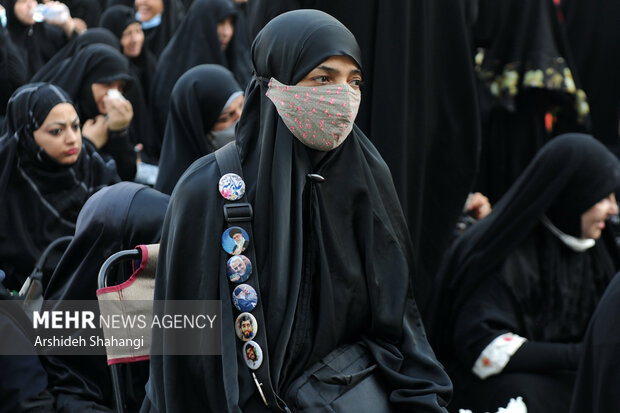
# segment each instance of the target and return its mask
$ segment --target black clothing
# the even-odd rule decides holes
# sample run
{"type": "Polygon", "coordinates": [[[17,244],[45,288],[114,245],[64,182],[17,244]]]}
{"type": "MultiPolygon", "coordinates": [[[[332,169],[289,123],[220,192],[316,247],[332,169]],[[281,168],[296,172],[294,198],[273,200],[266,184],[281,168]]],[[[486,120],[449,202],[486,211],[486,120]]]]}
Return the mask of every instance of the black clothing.
{"type": "Polygon", "coordinates": [[[589,0],[583,1],[577,0],[561,1],[566,21],[565,25],[569,42],[577,73],[587,97],[591,115],[591,134],[613,150],[616,155],[620,157],[619,123],[620,125],[620,80],[617,75],[620,71],[620,55],[615,51],[620,40],[620,31],[616,25],[620,18],[620,3],[612,0],[589,0]]]}
{"type": "MultiPolygon", "coordinates": [[[[33,80],[51,82],[65,89],[76,103],[81,122],[84,123],[88,119],[93,119],[100,113],[92,93],[91,84],[96,83],[104,83],[116,80],[123,80],[127,82],[126,93],[130,97],[130,91],[135,80],[129,73],[129,63],[126,57],[117,50],[105,44],[92,44],[84,48],[72,56],[59,63],[56,67],[45,73],[39,71],[33,80]]],[[[116,132],[108,131],[108,142],[98,150],[103,155],[116,161],[119,176],[124,180],[133,180],[136,172],[136,154],[134,150],[134,136],[126,131],[120,131],[116,132]]],[[[134,118],[140,111],[140,102],[136,99],[130,99],[134,110],[134,118]]]]}
{"type": "Polygon", "coordinates": [[[4,29],[0,28],[0,135],[3,129],[2,129],[6,112],[6,107],[10,97],[16,89],[26,83],[26,66],[20,55],[18,50],[9,38],[8,34],[4,29]]]}
{"type": "Polygon", "coordinates": [[[14,7],[17,0],[8,0],[6,5],[7,27],[8,32],[11,39],[18,49],[22,59],[27,65],[26,79],[31,79],[34,74],[50,59],[61,49],[65,46],[69,40],[65,34],[62,28],[44,22],[40,23],[36,23],[31,26],[25,25],[18,19],[14,12],[14,7]]]}
{"type": "Polygon", "coordinates": [[[172,92],[170,108],[159,165],[159,171],[155,188],[170,195],[179,178],[192,163],[199,158],[218,149],[209,133],[213,128],[225,105],[232,94],[241,90],[232,73],[224,67],[217,65],[199,65],[189,70],[179,78],[172,92]]]}
{"type": "Polygon", "coordinates": [[[31,322],[21,308],[21,300],[14,300],[14,304],[7,301],[14,299],[0,291],[0,300],[4,301],[0,309],[0,335],[4,338],[0,343],[0,398],[0,413],[53,413],[54,398],[47,390],[47,375],[32,345],[35,339],[31,322]],[[26,355],[11,355],[14,346],[20,346],[21,350],[32,347],[32,354],[26,355]]]}
{"type": "MultiPolygon", "coordinates": [[[[132,94],[143,97],[143,103],[139,106],[145,109],[136,115],[135,118],[141,124],[137,129],[138,141],[144,144],[142,155],[146,154],[149,157],[155,159],[154,153],[159,153],[160,147],[160,142],[155,137],[151,115],[149,108],[150,98],[150,93],[156,66],[156,57],[144,43],[140,54],[136,57],[128,57],[130,64],[130,72],[140,82],[136,87],[142,89],[132,94]],[[152,147],[157,147],[155,151],[151,150],[152,147]]],[[[133,8],[120,5],[116,5],[107,9],[101,16],[100,25],[108,29],[120,40],[124,31],[130,24],[138,22],[135,17],[135,12],[133,8]]]]}
{"type": "MultiPolygon", "coordinates": [[[[90,143],[84,141],[77,163],[67,166],[59,164],[48,156],[34,141],[33,132],[38,129],[51,109],[59,103],[72,102],[66,93],[53,85],[43,84],[27,84],[16,91],[9,103],[7,111],[7,133],[0,137],[0,240],[0,268],[6,272],[7,278],[4,283],[7,288],[18,290],[32,270],[36,261],[47,245],[59,237],[73,234],[78,213],[90,195],[103,187],[119,180],[113,163],[106,163],[90,143]]],[[[49,275],[57,263],[50,259],[43,272],[49,275]]]]}
{"type": "Polygon", "coordinates": [[[72,18],[78,18],[84,21],[88,28],[95,28],[98,24],[99,19],[102,12],[100,2],[97,0],[67,0],[63,2],[69,7],[72,18]]]}
{"type": "Polygon", "coordinates": [[[513,186],[495,206],[491,214],[460,235],[447,255],[436,280],[432,311],[426,325],[436,353],[447,368],[455,384],[454,409],[468,408],[490,412],[507,403],[510,397],[523,396],[529,412],[567,412],[579,350],[573,343],[581,341],[589,319],[608,282],[620,267],[620,255],[611,234],[605,231],[594,247],[582,252],[573,251],[539,221],[544,215],[561,231],[574,237],[581,237],[581,215],[596,203],[620,188],[620,162],[600,143],[588,135],[573,134],[559,136],[547,143],[513,186]],[[472,368],[484,349],[496,338],[506,333],[513,333],[530,341],[517,350],[506,366],[495,376],[481,380],[471,372],[472,368]],[[563,371],[573,371],[560,379],[554,375],[563,371]]]}
{"type": "Polygon", "coordinates": [[[617,410],[620,402],[616,384],[620,382],[620,370],[618,370],[618,356],[620,348],[620,341],[618,337],[618,314],[620,310],[620,278],[616,275],[607,288],[592,318],[584,339],[584,346],[575,384],[575,388],[570,413],[598,413],[609,412],[617,410]]]}
{"type": "Polygon", "coordinates": [[[120,41],[116,38],[112,32],[104,28],[95,27],[87,30],[79,35],[74,37],[45,64],[38,72],[39,74],[35,74],[35,78],[38,79],[45,74],[56,70],[56,67],[62,63],[65,59],[75,56],[79,51],[92,44],[98,44],[96,43],[106,44],[120,51],[121,49],[120,41]]]}
{"type": "Polygon", "coordinates": [[[353,11],[350,2],[326,0],[252,0],[247,3],[248,15],[253,36],[271,18],[285,11],[301,8],[312,8],[325,11],[343,22],[356,37],[364,54],[361,59],[364,67],[363,95],[356,123],[371,140],[389,167],[414,245],[414,264],[416,301],[422,312],[430,294],[431,282],[452,236],[452,231],[474,182],[480,147],[478,111],[471,52],[469,0],[454,1],[448,0],[357,0],[353,11]]]}
{"type": "MultiPolygon", "coordinates": [[[[310,365],[344,343],[363,341],[378,364],[377,371],[389,392],[394,411],[442,411],[450,394],[450,380],[436,361],[426,339],[412,292],[412,255],[408,233],[387,166],[365,135],[356,126],[342,145],[332,151],[319,153],[304,146],[285,126],[271,101],[265,96],[267,84],[255,78],[248,85],[244,109],[237,128],[236,138],[248,195],[254,209],[253,234],[249,247],[255,247],[257,263],[252,266],[260,273],[260,298],[264,310],[271,377],[275,390],[283,395],[291,381],[310,365]],[[326,182],[318,184],[306,178],[310,172],[322,175],[326,182]]],[[[155,291],[156,299],[223,299],[222,357],[151,356],[151,372],[143,411],[264,411],[252,379],[242,359],[234,331],[226,276],[219,236],[226,229],[221,210],[223,201],[216,187],[220,176],[213,154],[197,160],[180,179],[173,193],[164,225],[155,291]],[[177,277],[181,270],[193,277],[177,277]]],[[[275,78],[288,85],[295,84],[327,58],[336,55],[349,55],[360,66],[360,51],[353,35],[337,19],[313,9],[285,13],[270,22],[257,37],[252,48],[254,68],[260,78],[275,78]]],[[[156,334],[154,340],[166,339],[156,334]]]]}
{"type": "Polygon", "coordinates": [[[182,74],[191,68],[200,64],[218,64],[229,68],[234,74],[242,88],[246,86],[252,72],[249,59],[249,54],[240,52],[247,51],[247,46],[244,47],[241,40],[237,46],[237,36],[233,36],[226,50],[222,52],[217,30],[217,23],[227,17],[236,17],[237,11],[230,0],[195,0],[192,5],[181,25],[159,59],[153,81],[151,97],[153,116],[156,128],[162,141],[170,105],[170,96],[175,83],[182,74]]]}
{"type": "MultiPolygon", "coordinates": [[[[96,300],[98,272],[105,260],[113,253],[143,244],[157,243],[161,235],[161,228],[169,197],[143,185],[130,182],[122,182],[102,189],[91,197],[85,204],[78,218],[74,238],[63,255],[44,293],[45,300],[96,300]]],[[[61,411],[72,412],[83,411],[84,404],[109,409],[114,406],[111,379],[105,356],[46,356],[43,362],[49,376],[49,389],[57,399],[56,408],[61,411]]],[[[128,279],[132,273],[131,264],[118,267],[109,281],[109,285],[116,285],[128,279]]],[[[148,370],[148,363],[141,362],[130,367],[131,371],[138,370],[148,370]]],[[[142,400],[146,378],[144,373],[141,392],[134,401],[139,406],[142,400]]],[[[52,306],[44,302],[43,310],[55,310],[52,306]]]]}
{"type": "MultiPolygon", "coordinates": [[[[174,35],[177,29],[181,24],[184,14],[183,4],[178,0],[163,0],[164,8],[161,17],[161,22],[158,26],[144,30],[145,36],[145,44],[154,55],[158,58],[174,35]]],[[[132,7],[135,2],[131,2],[128,6],[132,7]]]]}
{"type": "Polygon", "coordinates": [[[584,132],[589,113],[586,98],[580,85],[566,38],[558,20],[556,9],[552,1],[518,0],[499,2],[484,0],[479,3],[478,17],[474,27],[474,43],[480,102],[480,118],[482,130],[482,146],[480,170],[475,190],[484,193],[493,205],[499,199],[527,166],[538,150],[552,137],[564,132],[584,132]]]}

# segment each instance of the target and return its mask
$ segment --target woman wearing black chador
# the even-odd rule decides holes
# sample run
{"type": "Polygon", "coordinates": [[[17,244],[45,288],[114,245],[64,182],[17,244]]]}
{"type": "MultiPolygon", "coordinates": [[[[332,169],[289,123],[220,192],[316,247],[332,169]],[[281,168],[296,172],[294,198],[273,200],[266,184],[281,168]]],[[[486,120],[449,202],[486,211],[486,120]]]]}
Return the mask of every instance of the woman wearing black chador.
{"type": "MultiPolygon", "coordinates": [[[[143,411],[226,412],[255,412],[280,411],[273,392],[291,404],[293,382],[306,370],[345,344],[359,345],[376,366],[374,372],[383,389],[383,399],[390,411],[444,412],[451,393],[451,382],[428,345],[413,296],[411,243],[388,168],[368,138],[354,124],[361,95],[362,70],[359,46],[350,31],[331,15],[315,10],[298,10],[276,16],[259,34],[251,47],[255,74],[246,90],[246,101],[236,132],[235,149],[240,158],[248,201],[253,207],[252,229],[242,226],[241,236],[250,242],[241,255],[256,259],[245,285],[233,285],[227,276],[225,251],[236,255],[229,238],[239,238],[234,227],[228,229],[221,209],[225,201],[217,187],[221,175],[214,155],[207,155],[190,166],[175,186],[164,223],[155,290],[156,300],[222,300],[221,356],[152,355],[150,377],[143,411]],[[234,306],[250,312],[253,305],[262,306],[263,324],[258,320],[256,338],[245,342],[236,334],[234,306]],[[264,376],[262,389],[269,401],[266,407],[253,378],[253,373],[264,376]]],[[[154,344],[174,338],[167,332],[154,332],[154,344]]],[[[373,409],[372,402],[362,397],[355,401],[373,409]]]]}

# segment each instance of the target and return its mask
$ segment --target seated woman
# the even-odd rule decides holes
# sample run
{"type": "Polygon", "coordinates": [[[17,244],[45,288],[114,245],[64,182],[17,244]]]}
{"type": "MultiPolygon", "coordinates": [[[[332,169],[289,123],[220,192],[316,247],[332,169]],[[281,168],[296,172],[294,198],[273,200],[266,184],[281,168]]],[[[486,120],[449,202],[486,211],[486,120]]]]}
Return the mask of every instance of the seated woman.
{"type": "MultiPolygon", "coordinates": [[[[27,67],[26,77],[27,81],[73,37],[77,35],[75,31],[75,23],[70,15],[65,21],[41,22],[35,22],[31,13],[37,2],[33,0],[8,0],[6,4],[7,28],[11,40],[17,47],[27,67]]],[[[60,5],[66,8],[62,3],[52,2],[48,4],[60,5]]]]}
{"type": "MultiPolygon", "coordinates": [[[[241,286],[230,282],[226,272],[229,256],[221,243],[239,228],[227,228],[222,209],[224,200],[217,188],[221,175],[215,155],[210,154],[193,163],[179,180],[172,195],[163,230],[155,290],[155,299],[222,300],[221,356],[151,356],[151,369],[143,411],[221,412],[226,411],[275,412],[274,393],[292,403],[291,389],[302,373],[329,354],[353,343],[373,365],[381,389],[371,385],[376,401],[360,395],[344,411],[388,411],[375,409],[375,403],[389,406],[389,411],[443,412],[451,393],[451,383],[427,342],[412,291],[412,250],[405,221],[387,166],[369,139],[354,124],[361,95],[361,54],[356,39],[338,20],[318,10],[300,10],[282,14],[266,25],[252,45],[255,76],[248,87],[245,104],[236,132],[236,145],[226,147],[238,151],[248,200],[253,208],[253,229],[242,227],[246,257],[255,256],[250,277],[241,286]],[[242,309],[255,304],[261,307],[265,322],[258,324],[256,338],[247,343],[235,333],[236,302],[242,309]],[[300,132],[292,114],[300,112],[307,123],[300,132]],[[292,105],[297,96],[306,103],[292,105]],[[266,407],[260,392],[270,399],[266,407]]],[[[153,343],[167,342],[171,337],[166,331],[154,332],[153,343]]]]}
{"type": "Polygon", "coordinates": [[[115,5],[105,10],[99,22],[102,27],[110,30],[120,41],[122,48],[122,52],[129,60],[131,73],[138,81],[135,85],[133,94],[143,98],[141,106],[145,111],[136,114],[136,121],[141,122],[137,133],[142,144],[140,154],[141,160],[155,163],[154,153],[159,153],[161,143],[155,139],[155,134],[153,130],[153,124],[149,108],[149,97],[156,66],[156,57],[146,45],[144,32],[140,23],[136,18],[133,8],[122,5],[115,5]],[[157,148],[156,152],[151,149],[155,144],[157,148]]]}
{"type": "MultiPolygon", "coordinates": [[[[93,146],[81,137],[80,121],[75,108],[67,93],[57,86],[43,83],[22,85],[13,95],[7,107],[7,133],[0,137],[0,235],[0,268],[6,272],[5,286],[12,290],[19,290],[43,250],[53,241],[59,237],[73,234],[78,213],[88,198],[96,191],[119,180],[114,165],[104,161],[93,146]]],[[[58,261],[50,260],[44,272],[49,276],[58,261]]]]}
{"type": "Polygon", "coordinates": [[[237,11],[232,2],[228,0],[195,0],[179,28],[158,61],[151,91],[151,107],[155,124],[155,129],[159,134],[158,139],[162,142],[170,105],[171,92],[176,82],[183,73],[195,66],[202,64],[217,64],[228,68],[235,76],[242,89],[247,85],[251,72],[250,60],[247,45],[235,36],[234,25],[237,11]]]}
{"type": "Polygon", "coordinates": [[[170,110],[166,126],[157,182],[155,188],[165,193],[170,194],[183,172],[197,159],[223,146],[234,139],[234,129],[240,116],[243,103],[243,93],[230,70],[218,65],[199,65],[186,72],[177,82],[172,92],[170,110]]]}
{"type": "MultiPolygon", "coordinates": [[[[105,260],[114,253],[122,250],[131,249],[140,244],[150,244],[159,242],[164,217],[170,197],[144,185],[131,182],[123,182],[101,189],[87,201],[79,215],[74,238],[63,255],[44,293],[45,302],[42,310],[54,310],[54,306],[65,300],[96,300],[98,272],[105,260]]],[[[56,400],[56,412],[112,411],[114,401],[111,378],[104,354],[83,356],[47,356],[42,360],[49,377],[49,388],[56,400]]],[[[144,397],[144,385],[148,376],[148,362],[132,363],[127,372],[128,384],[127,400],[132,404],[128,411],[137,411],[144,397]]],[[[119,270],[112,272],[116,277],[108,282],[114,286],[130,278],[132,272],[131,263],[118,266],[119,270]]]]}
{"type": "Polygon", "coordinates": [[[129,72],[129,61],[119,51],[106,44],[93,44],[84,48],[72,56],[62,61],[59,65],[47,72],[38,72],[33,80],[51,82],[65,89],[76,103],[83,126],[82,130],[84,137],[91,141],[104,157],[115,159],[121,180],[133,180],[136,172],[136,154],[134,150],[137,138],[130,127],[134,118],[134,106],[139,105],[139,101],[126,99],[122,94],[132,87],[134,79],[129,72]],[[118,92],[113,95],[110,90],[118,92]]]}
{"type": "Polygon", "coordinates": [[[136,11],[135,15],[137,20],[141,23],[146,39],[146,44],[150,51],[158,58],[173,36],[182,19],[185,11],[182,4],[179,0],[137,0],[133,1],[129,0],[126,4],[119,1],[108,0],[106,9],[117,4],[122,4],[127,6],[134,5],[136,11]]]}
{"type": "Polygon", "coordinates": [[[583,337],[590,318],[604,290],[620,266],[618,249],[604,222],[608,217],[619,212],[614,193],[620,188],[620,161],[590,135],[568,134],[554,138],[542,148],[529,166],[488,216],[462,234],[447,255],[436,281],[436,294],[427,327],[434,349],[453,379],[455,392],[453,411],[463,408],[479,411],[494,411],[514,397],[521,395],[529,413],[568,412],[583,337]]]}

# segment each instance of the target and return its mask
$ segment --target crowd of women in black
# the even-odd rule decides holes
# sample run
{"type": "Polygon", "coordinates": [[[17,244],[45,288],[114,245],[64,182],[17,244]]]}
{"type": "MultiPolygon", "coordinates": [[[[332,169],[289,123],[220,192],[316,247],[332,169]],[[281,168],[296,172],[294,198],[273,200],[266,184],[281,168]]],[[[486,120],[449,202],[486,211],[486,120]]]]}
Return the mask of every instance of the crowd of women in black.
{"type": "MultiPolygon", "coordinates": [[[[222,356],[151,355],[150,361],[133,363],[123,372],[129,412],[315,411],[494,412],[507,405],[530,412],[600,412],[620,409],[616,318],[620,263],[616,193],[620,186],[620,59],[613,49],[619,39],[620,6],[609,0],[473,0],[380,1],[376,0],[89,0],[47,1],[45,10],[34,0],[0,0],[0,299],[20,302],[19,291],[48,245],[63,236],[73,237],[65,251],[53,251],[41,269],[44,300],[96,300],[98,269],[112,253],[141,244],[161,243],[154,294],[156,300],[219,300],[231,307],[220,235],[227,230],[218,183],[222,168],[212,153],[232,142],[240,163],[247,202],[252,205],[252,227],[241,258],[250,265],[259,309],[239,315],[254,322],[253,365],[244,359],[247,339],[235,335],[234,322],[222,326],[222,356]],[[336,399],[304,409],[297,393],[300,376],[353,345],[375,366],[364,370],[365,378],[376,378],[385,400],[353,396],[358,382],[349,380],[336,399]]],[[[0,412],[113,412],[112,382],[103,356],[17,356],[0,353],[0,412]]],[[[29,339],[29,320],[0,312],[0,335],[29,339]]],[[[117,275],[119,283],[132,274],[128,266],[117,275]]],[[[169,341],[165,333],[152,339],[169,341]]]]}

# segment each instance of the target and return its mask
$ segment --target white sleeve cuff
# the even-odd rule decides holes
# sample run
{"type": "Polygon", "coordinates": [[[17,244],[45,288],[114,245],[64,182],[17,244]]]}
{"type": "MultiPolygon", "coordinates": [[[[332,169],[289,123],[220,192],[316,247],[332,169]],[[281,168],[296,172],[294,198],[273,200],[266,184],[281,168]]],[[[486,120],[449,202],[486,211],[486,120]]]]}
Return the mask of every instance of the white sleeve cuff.
{"type": "Polygon", "coordinates": [[[508,363],[511,357],[521,346],[527,340],[524,338],[512,333],[505,333],[495,338],[491,343],[487,345],[473,365],[472,372],[481,379],[485,379],[490,376],[500,373],[508,363]]]}

